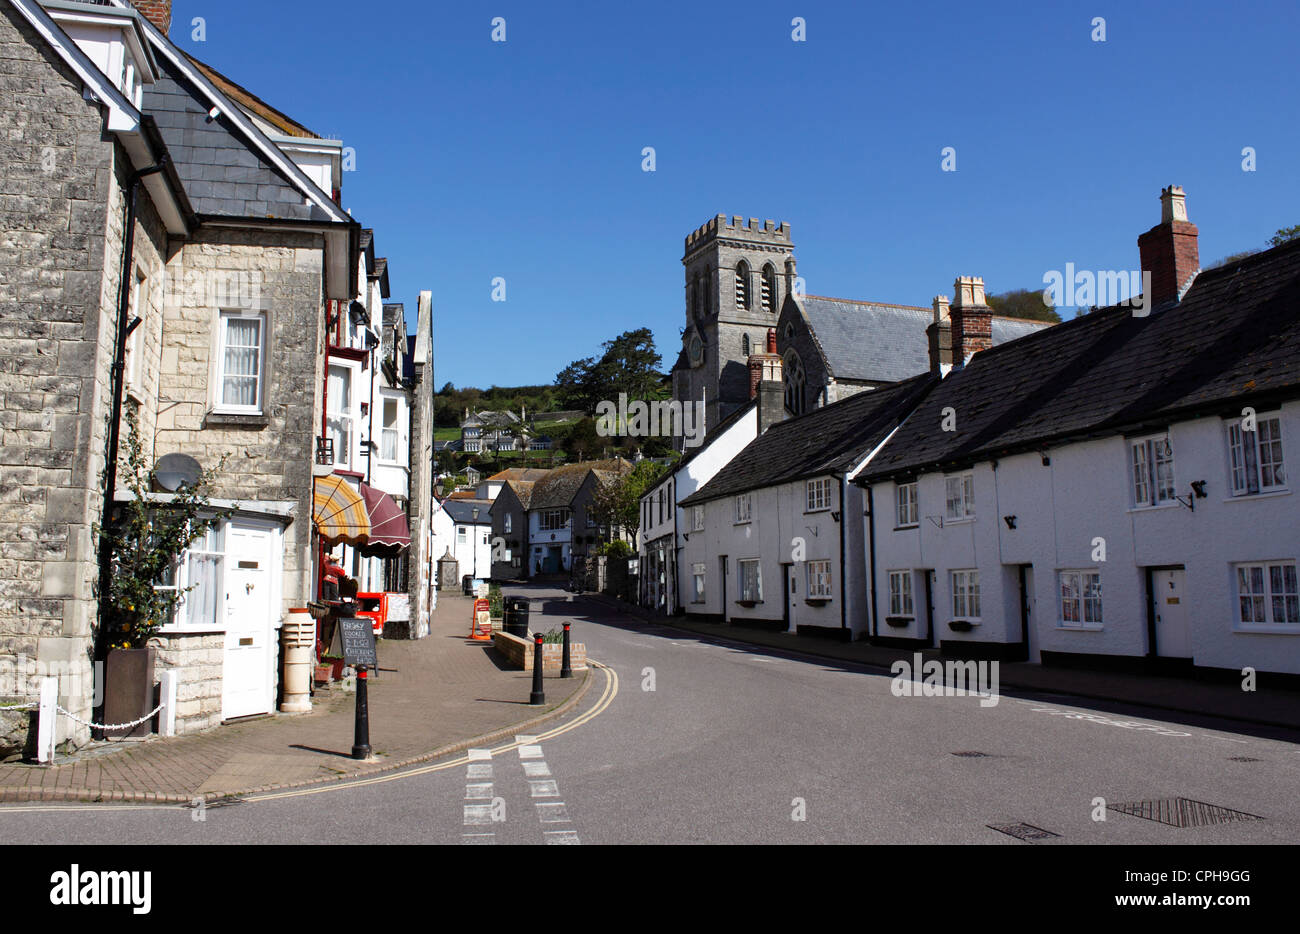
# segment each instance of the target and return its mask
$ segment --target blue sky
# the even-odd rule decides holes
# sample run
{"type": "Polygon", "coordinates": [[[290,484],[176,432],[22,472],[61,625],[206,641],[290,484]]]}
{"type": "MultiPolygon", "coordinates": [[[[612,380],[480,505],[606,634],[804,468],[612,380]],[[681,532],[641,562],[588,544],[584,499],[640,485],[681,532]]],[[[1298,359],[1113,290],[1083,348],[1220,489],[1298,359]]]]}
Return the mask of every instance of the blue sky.
{"type": "Polygon", "coordinates": [[[626,328],[652,327],[667,368],[676,357],[684,318],[681,258],[684,236],[717,213],[789,222],[808,293],[925,306],[959,275],[982,275],[990,292],[1041,285],[1048,269],[1136,269],[1136,236],[1159,221],[1158,191],[1170,182],[1184,186],[1203,264],[1263,243],[1277,228],[1300,223],[1300,135],[1293,57],[1300,3],[825,3],[808,2],[650,3],[295,2],[175,0],[172,39],[312,129],[356,148],[356,170],[344,177],[344,202],[389,259],[392,297],[413,313],[419,289],[433,290],[436,382],[484,386],[550,382],[561,368],[626,328]],[[957,171],[941,172],[941,150],[955,147],[957,171]],[[506,19],[506,43],[490,41],[495,16],[506,19]],[[492,279],[506,278],[506,302],[492,302],[492,279]],[[1256,149],[1257,171],[1242,172],[1242,149],[1256,149]],[[656,172],[643,172],[641,150],[656,148],[656,172]],[[192,18],[205,18],[206,42],[192,41],[192,18]],[[790,39],[795,16],[806,21],[806,42],[790,39]],[[1096,16],[1106,18],[1106,42],[1091,39],[1096,16]]]}

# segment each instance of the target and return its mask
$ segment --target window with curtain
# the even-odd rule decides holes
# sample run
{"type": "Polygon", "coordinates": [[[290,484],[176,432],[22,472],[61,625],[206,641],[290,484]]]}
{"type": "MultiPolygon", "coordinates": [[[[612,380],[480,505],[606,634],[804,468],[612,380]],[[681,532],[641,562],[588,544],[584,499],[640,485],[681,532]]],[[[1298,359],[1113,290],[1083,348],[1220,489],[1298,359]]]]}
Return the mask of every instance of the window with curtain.
{"type": "Polygon", "coordinates": [[[334,442],[335,465],[347,468],[351,466],[353,427],[353,420],[351,404],[351,380],[352,372],[350,368],[331,365],[328,372],[327,403],[328,409],[327,432],[334,442]]]}
{"type": "Polygon", "coordinates": [[[167,625],[201,626],[216,627],[222,622],[224,557],[224,524],[211,530],[194,542],[164,574],[155,585],[155,590],[180,591],[180,598],[167,625]]]}
{"type": "Polygon", "coordinates": [[[220,369],[218,385],[220,405],[225,408],[252,412],[261,411],[264,334],[264,320],[262,316],[238,312],[222,314],[220,326],[220,369]]]}
{"type": "Polygon", "coordinates": [[[395,463],[398,459],[398,450],[399,432],[397,423],[398,415],[398,405],[396,399],[384,399],[383,408],[383,425],[381,435],[381,459],[395,463]]]}

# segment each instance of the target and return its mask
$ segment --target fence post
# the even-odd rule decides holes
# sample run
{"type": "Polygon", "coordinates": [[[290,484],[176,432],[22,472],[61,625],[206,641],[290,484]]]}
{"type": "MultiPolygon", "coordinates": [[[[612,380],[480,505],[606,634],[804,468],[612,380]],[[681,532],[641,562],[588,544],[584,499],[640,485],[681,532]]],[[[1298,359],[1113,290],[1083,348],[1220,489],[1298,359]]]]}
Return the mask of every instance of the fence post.
{"type": "Polygon", "coordinates": [[[160,674],[160,697],[161,709],[158,716],[159,736],[175,736],[176,707],[178,680],[178,672],[174,670],[166,670],[160,674]]]}
{"type": "Polygon", "coordinates": [[[49,762],[53,759],[56,742],[58,679],[54,677],[45,677],[40,680],[40,689],[38,715],[37,761],[41,763],[49,762]]]}

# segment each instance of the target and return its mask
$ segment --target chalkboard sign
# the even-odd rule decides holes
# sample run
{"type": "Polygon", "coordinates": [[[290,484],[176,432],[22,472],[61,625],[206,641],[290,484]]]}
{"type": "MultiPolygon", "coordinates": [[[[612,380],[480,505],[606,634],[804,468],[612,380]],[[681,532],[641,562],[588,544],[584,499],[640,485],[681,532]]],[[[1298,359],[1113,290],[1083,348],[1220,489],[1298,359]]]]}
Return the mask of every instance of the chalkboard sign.
{"type": "Polygon", "coordinates": [[[375,639],[373,629],[373,621],[367,618],[339,618],[339,635],[345,665],[364,665],[371,668],[378,668],[375,639]]]}

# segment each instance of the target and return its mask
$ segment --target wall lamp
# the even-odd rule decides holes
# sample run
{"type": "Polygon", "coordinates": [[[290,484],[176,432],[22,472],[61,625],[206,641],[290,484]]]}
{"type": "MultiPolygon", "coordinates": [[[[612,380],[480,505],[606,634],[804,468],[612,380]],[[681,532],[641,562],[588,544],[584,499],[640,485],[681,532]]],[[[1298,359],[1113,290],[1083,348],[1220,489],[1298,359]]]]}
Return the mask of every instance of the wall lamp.
{"type": "Polygon", "coordinates": [[[1014,515],[1008,515],[1003,517],[1005,523],[1010,530],[1015,530],[1017,526],[1017,517],[1014,515]]]}
{"type": "Polygon", "coordinates": [[[1181,504],[1194,511],[1195,507],[1194,503],[1196,499],[1204,499],[1207,495],[1205,491],[1206,481],[1202,480],[1190,482],[1191,492],[1186,498],[1175,495],[1175,499],[1181,504]]]}

